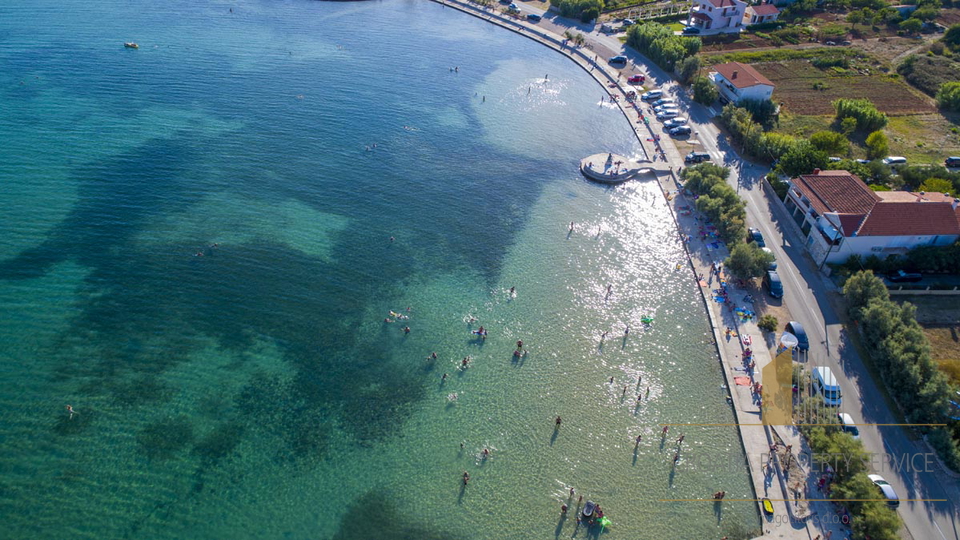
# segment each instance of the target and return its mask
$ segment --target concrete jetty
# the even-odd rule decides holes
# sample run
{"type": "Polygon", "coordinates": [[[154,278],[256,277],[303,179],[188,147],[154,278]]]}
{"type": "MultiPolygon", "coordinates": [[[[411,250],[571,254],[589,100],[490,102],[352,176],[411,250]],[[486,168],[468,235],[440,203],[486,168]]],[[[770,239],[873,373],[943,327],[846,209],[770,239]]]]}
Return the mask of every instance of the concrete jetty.
{"type": "MultiPolygon", "coordinates": [[[[609,153],[597,153],[582,159],[580,163],[580,171],[589,179],[600,183],[613,184],[619,184],[636,176],[645,170],[638,163],[620,155],[609,153]]],[[[647,168],[652,170],[652,166],[647,168]]]]}

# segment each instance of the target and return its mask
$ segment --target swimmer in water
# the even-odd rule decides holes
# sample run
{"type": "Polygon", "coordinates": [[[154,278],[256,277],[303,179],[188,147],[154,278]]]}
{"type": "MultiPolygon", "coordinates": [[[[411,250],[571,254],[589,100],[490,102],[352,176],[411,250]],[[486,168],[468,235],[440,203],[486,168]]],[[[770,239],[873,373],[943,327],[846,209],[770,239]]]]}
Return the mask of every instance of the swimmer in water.
{"type": "Polygon", "coordinates": [[[431,358],[433,359],[437,359],[438,357],[436,352],[434,352],[431,354],[431,358]]]}
{"type": "Polygon", "coordinates": [[[463,484],[465,487],[468,483],[470,479],[470,477],[467,471],[464,471],[463,474],[463,484]]]}
{"type": "Polygon", "coordinates": [[[444,382],[448,378],[448,374],[446,373],[444,373],[441,378],[441,381],[444,382]]]}
{"type": "Polygon", "coordinates": [[[522,340],[518,340],[517,343],[517,349],[521,349],[523,348],[523,344],[522,340]]]}
{"type": "Polygon", "coordinates": [[[407,334],[411,331],[409,326],[405,326],[407,327],[404,327],[404,333],[407,334]]]}
{"type": "Polygon", "coordinates": [[[67,403],[66,408],[66,409],[69,414],[69,418],[72,419],[75,414],[79,414],[72,408],[72,405],[68,404],[67,403]]]}
{"type": "Polygon", "coordinates": [[[515,287],[511,287],[509,291],[510,294],[513,295],[515,294],[515,287]]]}
{"type": "Polygon", "coordinates": [[[384,320],[385,323],[392,323],[395,321],[386,317],[384,320]]]}
{"type": "Polygon", "coordinates": [[[558,428],[561,426],[562,420],[560,416],[557,416],[555,422],[555,427],[558,428]]]}

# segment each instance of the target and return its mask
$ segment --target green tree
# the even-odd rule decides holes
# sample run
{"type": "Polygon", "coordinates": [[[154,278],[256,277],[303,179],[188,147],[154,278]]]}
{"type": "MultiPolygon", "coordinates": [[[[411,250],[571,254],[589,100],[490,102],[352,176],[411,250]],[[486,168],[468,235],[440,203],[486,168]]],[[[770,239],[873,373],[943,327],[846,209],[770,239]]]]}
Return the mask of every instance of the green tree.
{"type": "Polygon", "coordinates": [[[857,123],[856,119],[851,117],[847,117],[842,119],[840,125],[841,133],[848,137],[856,131],[857,123]]]}
{"type": "Polygon", "coordinates": [[[887,115],[879,111],[876,107],[870,100],[863,98],[856,99],[843,98],[833,101],[836,112],[836,119],[841,122],[848,117],[852,117],[856,119],[858,129],[865,132],[876,131],[886,126],[888,119],[887,115]]]}
{"type": "Polygon", "coordinates": [[[677,71],[680,82],[684,84],[689,84],[698,73],[701,67],[701,59],[697,56],[689,56],[680,62],[677,71]]]}
{"type": "MultiPolygon", "coordinates": [[[[902,524],[901,520],[897,514],[884,503],[880,501],[867,501],[860,512],[862,517],[853,524],[853,529],[856,537],[867,538],[874,540],[896,540],[900,538],[898,532],[902,524]]],[[[874,497],[878,496],[874,490],[874,497]]]]}
{"type": "Polygon", "coordinates": [[[848,140],[843,134],[830,131],[819,131],[810,136],[810,143],[816,148],[830,155],[839,156],[845,155],[849,152],[850,144],[848,140]]]}
{"type": "Polygon", "coordinates": [[[743,242],[733,246],[728,257],[724,263],[733,275],[741,279],[747,280],[763,276],[768,266],[772,263],[774,259],[773,255],[759,248],[755,242],[743,242]]]}
{"type": "Polygon", "coordinates": [[[693,83],[694,99],[695,101],[704,105],[710,105],[717,100],[719,96],[719,92],[711,80],[705,77],[700,77],[693,83]]]}
{"type": "Polygon", "coordinates": [[[954,192],[954,186],[952,182],[948,180],[940,178],[928,178],[919,187],[920,191],[932,193],[945,193],[949,194],[954,192]]]}
{"type": "Polygon", "coordinates": [[[889,292],[882,280],[877,277],[870,271],[860,271],[848,278],[844,286],[843,293],[848,305],[849,315],[856,320],[860,318],[863,310],[874,299],[889,300],[889,292]]]}
{"type": "Polygon", "coordinates": [[[955,50],[960,47],[960,23],[950,26],[947,31],[946,31],[942,40],[951,50],[955,50]]]}
{"type": "Polygon", "coordinates": [[[919,33],[922,27],[923,23],[920,19],[911,17],[899,23],[898,27],[909,35],[911,35],[919,33]]]}
{"type": "Polygon", "coordinates": [[[889,154],[889,145],[887,137],[883,132],[878,130],[871,133],[866,139],[867,154],[868,158],[872,160],[884,158],[889,154]]]}
{"type": "Polygon", "coordinates": [[[828,162],[828,157],[826,153],[818,149],[808,140],[798,140],[780,159],[778,167],[783,174],[793,177],[803,174],[809,174],[815,169],[819,168],[821,169],[825,168],[828,162]]]}
{"type": "Polygon", "coordinates": [[[861,23],[864,19],[862,11],[851,11],[846,17],[846,21],[850,23],[855,28],[857,24],[861,23]]]}
{"type": "Polygon", "coordinates": [[[955,82],[947,82],[942,84],[936,95],[936,98],[940,106],[946,109],[954,111],[960,111],[960,82],[953,81],[955,82]]]}

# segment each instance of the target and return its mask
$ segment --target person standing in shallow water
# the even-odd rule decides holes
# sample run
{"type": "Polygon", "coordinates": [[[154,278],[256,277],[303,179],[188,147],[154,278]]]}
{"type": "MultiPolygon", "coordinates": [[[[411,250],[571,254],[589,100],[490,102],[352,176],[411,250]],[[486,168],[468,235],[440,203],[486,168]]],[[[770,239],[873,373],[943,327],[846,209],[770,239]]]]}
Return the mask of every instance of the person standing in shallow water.
{"type": "Polygon", "coordinates": [[[561,426],[562,420],[560,416],[557,416],[555,422],[555,427],[557,430],[561,426]]]}

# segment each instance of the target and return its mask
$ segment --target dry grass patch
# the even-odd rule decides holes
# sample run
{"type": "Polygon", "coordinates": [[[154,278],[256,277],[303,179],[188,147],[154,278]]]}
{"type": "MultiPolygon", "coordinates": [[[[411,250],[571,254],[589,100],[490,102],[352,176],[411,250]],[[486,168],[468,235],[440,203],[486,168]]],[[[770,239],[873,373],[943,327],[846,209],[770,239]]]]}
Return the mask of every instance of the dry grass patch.
{"type": "Polygon", "coordinates": [[[937,362],[940,368],[951,380],[952,384],[960,384],[960,324],[940,326],[924,326],[924,332],[931,345],[931,358],[937,362]]]}
{"type": "Polygon", "coordinates": [[[862,74],[852,69],[832,68],[821,70],[806,61],[796,60],[753,65],[757,70],[771,80],[775,86],[773,101],[784,102],[786,110],[799,115],[834,115],[835,111],[832,102],[837,99],[854,97],[870,99],[880,111],[892,115],[935,113],[936,109],[930,100],[911,88],[898,78],[880,74],[862,74]]]}

